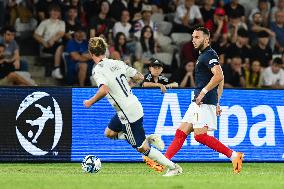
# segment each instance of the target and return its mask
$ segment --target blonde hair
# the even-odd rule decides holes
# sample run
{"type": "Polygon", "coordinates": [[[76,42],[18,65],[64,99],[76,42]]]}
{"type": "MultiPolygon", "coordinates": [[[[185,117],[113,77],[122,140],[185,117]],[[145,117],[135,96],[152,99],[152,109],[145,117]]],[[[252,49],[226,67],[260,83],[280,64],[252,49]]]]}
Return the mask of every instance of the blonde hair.
{"type": "Polygon", "coordinates": [[[98,57],[98,56],[103,55],[105,55],[106,51],[106,50],[108,46],[104,39],[101,37],[92,37],[94,38],[90,38],[88,46],[88,49],[90,53],[98,57]]]}

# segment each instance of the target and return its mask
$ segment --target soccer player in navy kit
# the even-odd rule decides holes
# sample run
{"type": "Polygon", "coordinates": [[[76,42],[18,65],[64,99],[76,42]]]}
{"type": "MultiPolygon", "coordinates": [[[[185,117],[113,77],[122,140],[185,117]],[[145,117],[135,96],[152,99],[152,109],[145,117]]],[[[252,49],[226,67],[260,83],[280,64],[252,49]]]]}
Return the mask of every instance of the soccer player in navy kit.
{"type": "MultiPolygon", "coordinates": [[[[238,173],[241,171],[244,154],[240,152],[236,152],[228,148],[213,136],[208,136],[207,131],[213,131],[217,129],[217,119],[216,115],[220,117],[221,111],[219,102],[223,91],[224,79],[222,69],[219,63],[219,58],[216,52],[209,45],[210,34],[209,30],[203,27],[200,27],[195,29],[192,35],[192,41],[195,48],[199,50],[199,56],[197,61],[195,70],[196,84],[196,88],[194,92],[194,98],[183,118],[180,126],[177,130],[173,141],[167,150],[165,156],[170,159],[180,150],[185,140],[190,133],[194,132],[195,140],[204,145],[205,145],[214,150],[225,155],[230,158],[233,164],[233,172],[238,173]]],[[[159,167],[152,162],[147,164],[152,164],[154,168],[159,167]]]]}

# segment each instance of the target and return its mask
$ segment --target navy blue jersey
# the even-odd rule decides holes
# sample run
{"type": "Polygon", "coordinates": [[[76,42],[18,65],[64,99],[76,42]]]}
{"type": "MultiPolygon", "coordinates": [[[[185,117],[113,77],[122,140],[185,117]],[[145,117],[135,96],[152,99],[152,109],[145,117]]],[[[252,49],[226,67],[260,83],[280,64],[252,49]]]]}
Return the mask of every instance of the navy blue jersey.
{"type": "MultiPolygon", "coordinates": [[[[211,70],[215,65],[219,65],[219,58],[216,52],[209,46],[201,52],[198,58],[195,69],[196,89],[195,88],[194,95],[195,95],[194,99],[198,96],[201,91],[209,82],[213,76],[213,72],[212,74],[211,70]]],[[[217,93],[217,88],[219,87],[215,87],[215,88],[207,93],[204,97],[202,101],[205,104],[211,104],[216,105],[218,96],[217,93]]]]}

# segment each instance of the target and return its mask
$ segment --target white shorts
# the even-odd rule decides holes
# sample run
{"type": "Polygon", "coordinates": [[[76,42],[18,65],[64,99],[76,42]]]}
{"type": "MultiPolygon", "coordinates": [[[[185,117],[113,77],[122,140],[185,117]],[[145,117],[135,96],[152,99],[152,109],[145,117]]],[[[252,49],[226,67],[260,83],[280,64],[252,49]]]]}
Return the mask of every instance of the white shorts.
{"type": "Polygon", "coordinates": [[[193,124],[193,128],[202,128],[205,126],[207,126],[209,131],[217,130],[217,125],[216,106],[214,105],[204,104],[198,105],[194,102],[192,102],[189,106],[189,107],[184,116],[182,120],[182,122],[192,123],[193,124]]]}

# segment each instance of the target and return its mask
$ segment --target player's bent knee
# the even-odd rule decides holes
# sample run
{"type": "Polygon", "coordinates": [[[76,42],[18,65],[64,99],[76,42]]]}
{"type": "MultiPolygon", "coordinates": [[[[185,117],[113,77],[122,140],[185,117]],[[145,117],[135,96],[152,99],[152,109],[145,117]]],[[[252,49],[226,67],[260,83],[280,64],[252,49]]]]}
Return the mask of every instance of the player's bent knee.
{"type": "Polygon", "coordinates": [[[209,127],[205,126],[201,128],[195,128],[194,130],[194,134],[197,135],[203,134],[207,134],[208,130],[208,128],[209,127]]]}
{"type": "Polygon", "coordinates": [[[117,133],[107,128],[106,127],[105,133],[104,133],[106,137],[111,138],[113,138],[117,136],[117,133]]]}
{"type": "Polygon", "coordinates": [[[183,131],[186,135],[189,135],[192,131],[193,133],[193,125],[190,123],[182,122],[179,128],[179,130],[183,131]]]}

